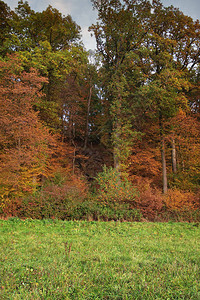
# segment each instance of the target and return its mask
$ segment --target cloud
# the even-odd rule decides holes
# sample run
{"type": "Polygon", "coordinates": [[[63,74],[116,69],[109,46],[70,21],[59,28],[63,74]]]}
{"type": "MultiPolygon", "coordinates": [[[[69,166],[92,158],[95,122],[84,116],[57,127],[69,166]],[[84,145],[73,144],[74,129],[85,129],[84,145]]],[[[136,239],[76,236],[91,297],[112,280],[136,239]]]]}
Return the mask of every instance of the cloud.
{"type": "Polygon", "coordinates": [[[173,6],[178,8],[186,15],[191,16],[194,20],[199,19],[200,19],[200,1],[198,0],[163,0],[161,1],[165,6],[169,6],[173,5],[173,6]]]}
{"type": "Polygon", "coordinates": [[[48,0],[50,1],[45,1],[50,5],[55,8],[56,8],[61,12],[62,12],[63,15],[67,15],[72,13],[72,1],[60,0],[48,0]]]}
{"type": "Polygon", "coordinates": [[[96,47],[96,40],[94,36],[92,37],[91,38],[91,34],[92,33],[88,32],[88,27],[86,26],[87,27],[83,27],[82,30],[82,39],[84,44],[86,48],[86,49],[90,49],[94,50],[96,47]]]}
{"type": "MultiPolygon", "coordinates": [[[[73,4],[73,0],[28,0],[28,2],[31,8],[36,11],[42,11],[44,10],[50,5],[55,8],[56,8],[62,13],[68,15],[66,14],[71,14],[71,8],[73,4]]],[[[10,6],[12,10],[13,9],[18,6],[18,0],[3,0],[10,6]]]]}
{"type": "MultiPolygon", "coordinates": [[[[50,5],[55,8],[59,10],[65,16],[69,14],[71,15],[73,20],[82,28],[82,35],[84,44],[87,49],[91,49],[90,48],[94,49],[95,47],[95,39],[91,37],[89,32],[88,31],[88,27],[94,23],[96,22],[97,12],[93,10],[91,1],[89,0],[28,0],[28,2],[31,8],[36,11],[42,11],[44,10],[50,5]]],[[[5,0],[5,1],[13,10],[18,4],[18,0],[5,0]]]]}
{"type": "MultiPolygon", "coordinates": [[[[56,8],[65,15],[71,14],[74,19],[78,22],[79,19],[80,25],[84,26],[90,24],[95,21],[97,14],[92,8],[91,0],[27,0],[32,9],[37,11],[41,11],[45,9],[50,5],[56,8]]],[[[200,19],[200,0],[160,0],[166,6],[172,5],[179,8],[185,14],[190,16],[195,19],[200,19]]],[[[13,10],[17,6],[18,0],[4,0],[13,10]]]]}
{"type": "Polygon", "coordinates": [[[7,0],[3,1],[12,9],[16,7],[17,7],[18,1],[19,0],[8,0],[6,1],[7,0]]]}

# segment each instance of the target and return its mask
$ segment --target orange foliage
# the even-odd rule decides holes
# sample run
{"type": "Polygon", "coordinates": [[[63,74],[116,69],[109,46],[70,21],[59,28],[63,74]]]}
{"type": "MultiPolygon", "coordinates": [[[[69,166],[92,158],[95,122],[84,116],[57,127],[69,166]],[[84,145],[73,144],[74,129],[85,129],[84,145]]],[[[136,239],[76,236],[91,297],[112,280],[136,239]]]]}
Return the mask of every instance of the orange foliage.
{"type": "Polygon", "coordinates": [[[17,57],[12,57],[6,62],[0,62],[1,73],[0,74],[0,113],[1,117],[0,122],[0,144],[1,148],[0,153],[0,181],[1,197],[5,198],[11,193],[29,192],[33,190],[37,182],[37,177],[45,173],[47,159],[50,152],[48,145],[52,138],[48,131],[44,127],[38,119],[38,114],[33,109],[33,105],[41,95],[40,91],[41,87],[41,83],[46,80],[38,76],[37,72],[33,70],[29,73],[24,72],[20,68],[20,64],[17,57]]]}
{"type": "Polygon", "coordinates": [[[177,210],[179,211],[188,209],[189,210],[195,210],[200,208],[199,195],[195,194],[191,192],[185,192],[175,189],[171,189],[165,197],[165,204],[168,210],[177,210]]]}
{"type": "Polygon", "coordinates": [[[12,199],[12,202],[8,197],[7,199],[3,199],[0,204],[0,213],[1,217],[7,218],[12,217],[17,217],[19,216],[22,204],[22,200],[19,198],[12,199]]]}
{"type": "Polygon", "coordinates": [[[86,198],[87,194],[87,184],[81,177],[77,176],[73,176],[65,173],[65,178],[63,174],[58,174],[50,181],[46,182],[42,189],[34,194],[26,195],[28,196],[22,198],[16,197],[12,199],[4,199],[1,204],[0,209],[0,213],[1,217],[9,217],[14,216],[22,218],[35,218],[39,219],[46,218],[55,218],[64,219],[68,217],[70,213],[74,206],[81,203],[86,198]]]}
{"type": "Polygon", "coordinates": [[[147,178],[157,184],[160,183],[161,166],[160,157],[160,152],[159,143],[157,139],[159,138],[158,133],[158,128],[156,124],[145,124],[143,129],[144,135],[142,135],[141,140],[136,140],[129,161],[129,173],[130,177],[134,176],[140,177],[147,178]]]}
{"type": "Polygon", "coordinates": [[[42,177],[48,177],[53,175],[59,168],[72,170],[72,157],[73,149],[59,141],[59,137],[52,136],[39,119],[38,113],[33,108],[34,104],[41,100],[41,84],[47,80],[38,75],[36,71],[32,70],[28,73],[24,72],[17,57],[13,56],[6,62],[0,62],[0,116],[1,114],[0,123],[0,195],[2,202],[6,199],[12,198],[12,196],[19,197],[23,194],[35,191],[42,177]]]}
{"type": "Polygon", "coordinates": [[[136,198],[136,208],[139,209],[144,217],[153,222],[162,210],[164,202],[163,200],[163,196],[159,190],[151,186],[151,182],[150,180],[139,177],[133,176],[135,177],[132,177],[135,186],[139,192],[136,198]]]}
{"type": "MultiPolygon", "coordinates": [[[[200,163],[200,145],[199,141],[200,127],[200,123],[198,119],[194,113],[186,114],[184,111],[180,110],[176,116],[171,120],[170,124],[165,124],[172,129],[166,137],[166,138],[170,143],[173,139],[175,142],[176,150],[177,172],[176,176],[173,176],[171,181],[173,185],[182,190],[194,190],[198,189],[199,185],[200,171],[199,167],[200,163]]],[[[170,161],[172,159],[169,157],[170,161]]],[[[168,154],[171,155],[171,153],[168,154]]]]}
{"type": "Polygon", "coordinates": [[[160,171],[160,162],[156,161],[155,156],[156,158],[157,151],[158,153],[157,149],[142,149],[136,148],[138,149],[134,149],[135,154],[130,157],[130,163],[134,173],[140,176],[150,177],[150,178],[154,177],[158,175],[160,171]]]}

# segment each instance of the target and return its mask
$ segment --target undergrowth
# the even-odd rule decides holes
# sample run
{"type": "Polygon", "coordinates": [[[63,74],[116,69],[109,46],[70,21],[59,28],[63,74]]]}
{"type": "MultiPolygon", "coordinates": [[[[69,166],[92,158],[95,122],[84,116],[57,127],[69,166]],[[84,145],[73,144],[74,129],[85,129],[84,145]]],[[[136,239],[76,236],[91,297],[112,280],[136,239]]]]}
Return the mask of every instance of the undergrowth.
{"type": "Polygon", "coordinates": [[[184,192],[176,189],[170,190],[165,197],[158,189],[151,185],[151,181],[139,177],[134,184],[126,178],[122,179],[117,171],[111,168],[104,167],[103,171],[99,173],[93,185],[97,188],[91,189],[86,181],[79,176],[74,176],[66,178],[58,174],[53,180],[48,180],[34,193],[22,197],[6,199],[0,202],[0,217],[7,218],[12,216],[21,218],[46,219],[76,220],[115,221],[165,221],[200,222],[200,202],[198,193],[184,192]]]}

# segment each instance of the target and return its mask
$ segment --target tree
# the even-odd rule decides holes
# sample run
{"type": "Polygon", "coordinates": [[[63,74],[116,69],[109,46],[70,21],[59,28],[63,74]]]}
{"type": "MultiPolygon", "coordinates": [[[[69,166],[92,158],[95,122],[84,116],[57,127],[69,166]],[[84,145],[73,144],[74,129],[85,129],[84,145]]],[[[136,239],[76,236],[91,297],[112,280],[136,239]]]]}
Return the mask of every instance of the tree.
{"type": "Polygon", "coordinates": [[[90,28],[94,32],[97,42],[97,47],[103,58],[103,68],[104,96],[110,104],[109,115],[111,119],[111,131],[114,160],[114,165],[119,171],[123,169],[130,151],[131,133],[131,118],[130,123],[126,121],[132,116],[128,109],[127,101],[128,97],[128,87],[127,79],[125,75],[127,67],[132,59],[131,52],[137,53],[141,47],[143,39],[146,34],[146,22],[148,21],[150,9],[150,4],[147,0],[141,3],[138,1],[122,1],[116,0],[114,1],[92,1],[93,5],[98,11],[98,15],[100,22],[90,28]]]}
{"type": "Polygon", "coordinates": [[[2,1],[0,1],[0,56],[5,56],[8,50],[6,45],[9,38],[10,38],[10,34],[11,28],[9,21],[12,16],[11,12],[7,4],[2,1]]]}
{"type": "Polygon", "coordinates": [[[46,176],[50,170],[48,160],[51,155],[51,151],[49,147],[49,143],[53,143],[53,140],[47,129],[44,128],[38,117],[38,113],[33,110],[33,106],[42,96],[40,91],[41,83],[47,80],[39,75],[34,69],[28,73],[24,72],[17,57],[14,56],[7,60],[0,62],[0,66],[1,70],[0,75],[0,157],[0,191],[3,198],[13,194],[19,195],[24,192],[30,192],[35,189],[42,175],[46,176]]]}
{"type": "Polygon", "coordinates": [[[199,180],[200,176],[199,169],[200,160],[199,162],[200,154],[199,136],[200,128],[200,123],[196,115],[193,113],[186,112],[182,110],[179,110],[178,114],[170,120],[170,127],[173,129],[169,133],[167,138],[170,142],[173,138],[175,142],[176,152],[176,173],[172,172],[169,179],[170,186],[184,190],[197,191],[199,186],[199,180]]]}
{"type": "Polygon", "coordinates": [[[32,10],[27,1],[19,1],[18,6],[12,16],[10,23],[12,34],[12,38],[9,45],[10,51],[19,53],[24,68],[28,73],[31,67],[38,70],[42,76],[46,76],[49,80],[43,83],[41,88],[43,92],[43,100],[35,105],[35,109],[39,111],[40,117],[52,131],[62,133],[63,129],[63,102],[61,98],[61,91],[71,73],[72,79],[79,72],[87,59],[87,55],[80,43],[80,28],[72,19],[69,15],[65,17],[56,9],[50,6],[42,12],[36,12],[32,10]]]}
{"type": "MultiPolygon", "coordinates": [[[[190,18],[183,15],[183,13],[173,7],[164,8],[160,1],[153,1],[152,6],[153,13],[151,15],[150,30],[146,40],[146,46],[149,51],[149,56],[151,60],[151,67],[149,70],[149,83],[148,88],[153,87],[152,94],[152,98],[149,94],[149,99],[154,98],[157,108],[160,129],[163,179],[163,192],[167,193],[167,182],[165,148],[165,140],[164,136],[166,133],[164,127],[164,122],[176,115],[180,108],[187,109],[189,104],[188,95],[194,87],[191,83],[191,76],[198,64],[199,59],[198,58],[200,49],[199,30],[200,30],[199,21],[195,22],[190,18]]],[[[171,139],[172,147],[172,161],[174,172],[176,172],[176,152],[174,136],[173,135],[171,139]]]]}
{"type": "Polygon", "coordinates": [[[56,9],[49,5],[46,10],[41,12],[36,12],[32,10],[27,1],[20,0],[13,16],[10,22],[12,28],[13,38],[10,43],[10,48],[14,51],[22,51],[27,50],[29,51],[35,47],[40,46],[41,42],[45,41],[49,43],[53,51],[58,51],[63,50],[70,47],[72,43],[76,42],[80,40],[80,28],[72,19],[70,15],[64,16],[56,9]]]}
{"type": "Polygon", "coordinates": [[[159,126],[159,130],[161,149],[162,164],[163,186],[163,193],[167,193],[167,175],[166,154],[165,137],[168,131],[169,131],[169,127],[165,126],[165,123],[175,116],[181,106],[183,109],[187,108],[187,100],[182,90],[184,86],[185,89],[188,83],[177,71],[170,69],[172,70],[166,68],[156,75],[152,81],[148,86],[142,87],[143,92],[148,94],[146,96],[151,103],[150,105],[152,110],[154,114],[153,118],[156,119],[159,126]]]}
{"type": "MultiPolygon", "coordinates": [[[[148,1],[92,1],[94,6],[98,10],[100,22],[91,27],[96,37],[98,50],[103,55],[104,96],[110,104],[108,111],[112,119],[112,131],[115,167],[119,168],[123,158],[123,152],[129,157],[131,146],[131,132],[135,131],[137,137],[141,136],[138,132],[143,130],[143,123],[147,116],[158,125],[159,130],[163,179],[163,192],[167,193],[166,135],[172,130],[165,124],[176,116],[180,108],[187,111],[191,92],[197,89],[197,79],[199,60],[199,22],[194,21],[172,6],[165,8],[159,0],[154,0],[152,4],[148,1]]],[[[173,148],[174,166],[175,171],[175,148],[173,148]]],[[[171,140],[173,147],[175,141],[171,140]]]]}

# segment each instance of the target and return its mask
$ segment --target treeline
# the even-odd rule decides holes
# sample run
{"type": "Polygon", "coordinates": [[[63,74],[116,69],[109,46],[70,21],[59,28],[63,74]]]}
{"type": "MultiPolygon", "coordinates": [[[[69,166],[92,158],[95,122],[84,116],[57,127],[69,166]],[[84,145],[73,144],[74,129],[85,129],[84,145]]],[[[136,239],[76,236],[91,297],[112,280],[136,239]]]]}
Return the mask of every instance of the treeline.
{"type": "Polygon", "coordinates": [[[172,6],[164,7],[159,0],[151,1],[124,0],[100,1],[92,0],[92,4],[98,12],[98,22],[88,29],[96,36],[97,51],[86,51],[81,40],[81,27],[72,20],[71,16],[64,16],[56,9],[51,6],[41,12],[33,11],[27,2],[19,1],[17,8],[13,11],[2,1],[0,1],[0,191],[0,214],[5,217],[11,215],[40,218],[49,217],[68,219],[76,219],[87,218],[109,220],[115,219],[138,220],[141,216],[151,220],[160,220],[174,218],[195,220],[199,218],[200,148],[199,138],[200,134],[200,84],[200,24],[172,6]]]}

